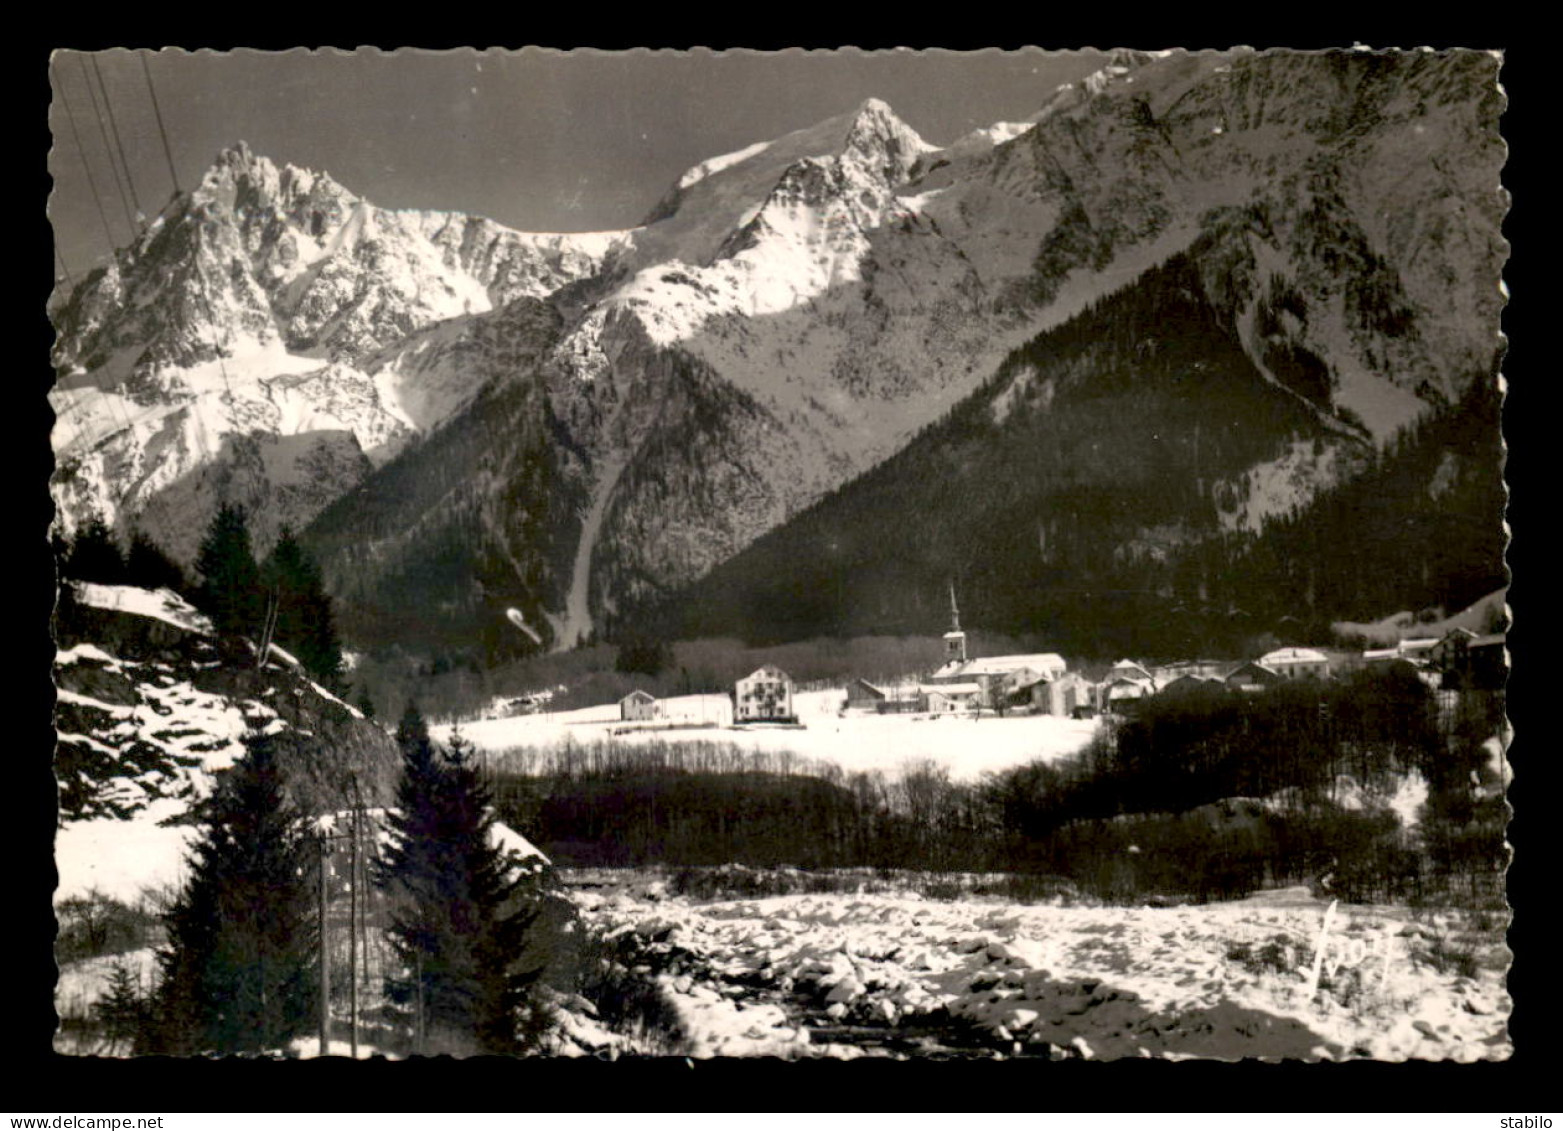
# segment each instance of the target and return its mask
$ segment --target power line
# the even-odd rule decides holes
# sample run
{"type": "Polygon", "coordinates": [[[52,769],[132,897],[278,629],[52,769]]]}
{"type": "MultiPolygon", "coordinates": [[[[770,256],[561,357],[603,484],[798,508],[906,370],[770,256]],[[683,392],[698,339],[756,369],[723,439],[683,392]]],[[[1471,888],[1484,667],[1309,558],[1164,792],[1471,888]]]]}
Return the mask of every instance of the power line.
{"type": "MultiPolygon", "coordinates": [[[[111,230],[101,202],[99,189],[91,171],[70,106],[62,76],[54,69],[54,76],[78,151],[108,243],[111,257],[116,249],[111,230]]],[[[127,413],[107,397],[107,390],[100,390],[108,405],[110,421],[116,420],[125,431],[130,432],[131,426],[127,413]]],[[[65,415],[85,413],[86,399],[85,395],[65,402],[65,415]]],[[[74,289],[74,283],[57,244],[55,252],[62,268],[66,271],[67,279],[74,289]]]]}
{"type": "MultiPolygon", "coordinates": [[[[101,199],[101,193],[91,169],[67,94],[62,75],[51,64],[51,68],[71,130],[103,228],[111,257],[116,253],[117,247],[101,199]]],[[[114,163],[114,151],[109,148],[107,135],[92,87],[92,81],[86,70],[85,62],[78,56],[85,84],[96,115],[118,191],[130,225],[132,238],[135,234],[136,226],[130,214],[123,187],[119,183],[118,170],[114,163]]],[[[134,437],[134,428],[128,408],[117,403],[117,396],[112,390],[100,386],[99,394],[105,403],[111,437],[116,424],[131,442],[134,437]]],[[[85,391],[78,397],[65,397],[66,389],[61,385],[64,412],[56,417],[74,415],[78,417],[85,433],[91,422],[86,415],[89,399],[85,391]]],[[[56,256],[73,290],[75,285],[59,249],[56,245],[56,256]]],[[[124,154],[121,146],[119,159],[124,160],[124,154]]],[[[107,93],[104,87],[104,98],[107,105],[107,93]]],[[[97,79],[102,86],[101,71],[97,79]]],[[[129,172],[127,163],[125,172],[128,180],[129,172]]],[[[117,124],[114,133],[118,141],[117,124]]],[[[95,70],[98,65],[94,59],[95,70]]]]}
{"type": "Polygon", "coordinates": [[[79,157],[84,167],[97,211],[102,222],[110,254],[114,252],[116,245],[101,200],[101,194],[90,168],[70,104],[62,78],[56,69],[54,76],[73,136],[75,140],[79,157]]]}
{"type": "Polygon", "coordinates": [[[78,60],[100,131],[101,136],[114,178],[116,190],[120,198],[132,239],[136,230],[128,199],[121,180],[106,127],[84,56],[78,54],[78,60]]]}
{"type": "MultiPolygon", "coordinates": [[[[105,148],[115,179],[115,185],[124,208],[132,240],[137,230],[127,199],[124,186],[120,183],[119,170],[114,161],[114,152],[109,143],[108,135],[92,84],[92,79],[86,69],[85,54],[78,54],[78,61],[98,123],[105,148]]],[[[129,409],[117,403],[113,392],[104,386],[99,389],[108,406],[111,422],[117,422],[130,439],[134,439],[134,425],[129,409]]],[[[108,96],[104,89],[105,104],[108,96]]],[[[95,57],[93,63],[95,69],[97,65],[95,57]]],[[[101,71],[98,78],[101,85],[101,71]]],[[[125,172],[128,178],[128,166],[125,172]]]]}
{"type": "Polygon", "coordinates": [[[121,137],[117,127],[117,123],[101,72],[97,56],[93,55],[92,65],[107,113],[120,163],[136,214],[140,216],[144,214],[139,202],[138,196],[134,188],[133,179],[123,147],[121,137]]]}
{"type": "Polygon", "coordinates": [[[171,178],[173,182],[176,196],[182,192],[171,155],[171,151],[151,76],[146,54],[138,52],[155,115],[171,178]]]}

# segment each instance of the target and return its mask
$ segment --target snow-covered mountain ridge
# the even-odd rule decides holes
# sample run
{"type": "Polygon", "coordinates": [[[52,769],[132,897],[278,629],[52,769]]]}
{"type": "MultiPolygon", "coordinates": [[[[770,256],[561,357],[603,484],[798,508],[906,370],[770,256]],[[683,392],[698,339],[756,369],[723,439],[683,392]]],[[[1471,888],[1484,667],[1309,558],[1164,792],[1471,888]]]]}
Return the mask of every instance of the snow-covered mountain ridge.
{"type": "Polygon", "coordinates": [[[450,364],[441,348],[469,318],[593,275],[626,238],[624,233],[533,234],[516,232],[486,219],[446,213],[378,209],[322,173],[272,163],[241,143],[222,153],[196,188],[170,205],[107,269],[86,279],[56,312],[58,385],[50,397],[56,412],[56,493],[67,530],[93,512],[126,526],[136,518],[182,559],[192,557],[204,518],[221,498],[248,506],[266,542],[284,521],[298,527],[415,435],[437,425],[470,400],[480,382],[472,366],[450,364]]]}
{"type": "MultiPolygon", "coordinates": [[[[90,511],[147,525],[183,557],[218,496],[250,505],[262,530],[310,521],[335,583],[367,593],[395,573],[402,594],[489,619],[503,600],[551,624],[556,645],[611,625],[617,609],[682,586],[888,455],[977,390],[1011,350],[1198,243],[1206,291],[1263,378],[1304,404],[1342,451],[1379,439],[1490,370],[1499,345],[1502,194],[1496,59],[1488,53],[1118,53],[1090,80],[1037,96],[1038,112],[935,148],[875,98],[846,115],[697,164],[681,176],[640,227],[621,234],[537,236],[464,216],[380,211],[323,175],[276,166],[240,147],[225,153],[198,189],[61,309],[57,496],[69,527],[90,511]],[[416,514],[384,495],[416,469],[457,485],[416,514]],[[420,548],[450,541],[471,559],[465,584],[420,548]],[[437,433],[458,424],[469,444],[436,444],[437,433]]],[[[1233,513],[1249,526],[1353,463],[1324,451],[1276,492],[1233,481],[1233,513]]]]}

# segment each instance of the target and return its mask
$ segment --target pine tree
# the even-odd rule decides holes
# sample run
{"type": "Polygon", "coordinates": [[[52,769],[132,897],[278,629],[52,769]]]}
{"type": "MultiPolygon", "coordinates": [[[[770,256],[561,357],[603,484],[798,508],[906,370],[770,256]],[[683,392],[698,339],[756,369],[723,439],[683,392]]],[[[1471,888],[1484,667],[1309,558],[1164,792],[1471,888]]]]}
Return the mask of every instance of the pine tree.
{"type": "Polygon", "coordinates": [[[126,580],[126,563],[119,546],[110,529],[103,519],[95,517],[80,530],[71,546],[64,570],[65,576],[80,581],[108,584],[123,584],[126,580]]]}
{"type": "Polygon", "coordinates": [[[155,1002],[154,1051],[173,1054],[257,1052],[281,1049],[310,1029],[317,1001],[317,928],[312,899],[316,862],[303,821],[286,800],[274,736],[254,735],[246,740],[247,748],[200,810],[204,830],[189,859],[190,878],[167,917],[168,946],[158,954],[162,977],[155,1002]]]}
{"type": "Polygon", "coordinates": [[[278,612],[274,639],[278,644],[294,653],[310,674],[335,692],[343,690],[343,660],[330,599],[326,593],[320,569],[289,528],[284,526],[277,544],[268,558],[262,573],[262,584],[276,598],[278,612]]]}
{"type": "Polygon", "coordinates": [[[506,1054],[525,1051],[528,1038],[524,1021],[531,989],[541,971],[516,969],[541,909],[541,886],[536,872],[518,876],[514,863],[493,841],[492,801],[464,743],[454,739],[448,752],[437,751],[415,706],[409,703],[396,733],[403,752],[403,773],[397,796],[398,807],[390,819],[390,841],[376,865],[376,879],[395,900],[390,939],[404,970],[387,980],[387,995],[405,1009],[420,1052],[506,1054]]]}
{"type": "Polygon", "coordinates": [[[196,594],[196,604],[211,617],[219,635],[226,638],[245,637],[260,630],[263,611],[259,568],[256,564],[244,511],[225,502],[220,508],[208,530],[195,563],[201,582],[196,594]]]}

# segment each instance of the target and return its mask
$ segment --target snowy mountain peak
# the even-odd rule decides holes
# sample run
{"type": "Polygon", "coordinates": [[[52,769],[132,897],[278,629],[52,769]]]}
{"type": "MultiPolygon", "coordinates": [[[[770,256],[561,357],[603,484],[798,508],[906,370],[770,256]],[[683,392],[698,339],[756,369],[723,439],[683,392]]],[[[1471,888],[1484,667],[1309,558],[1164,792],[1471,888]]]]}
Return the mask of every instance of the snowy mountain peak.
{"type": "Polygon", "coordinates": [[[68,531],[90,513],[125,526],[135,518],[174,555],[188,559],[218,497],[246,505],[262,543],[284,520],[297,528],[417,432],[433,427],[473,395],[487,371],[470,356],[454,358],[443,348],[450,333],[419,337],[443,326],[456,327],[521,298],[543,298],[598,271],[626,240],[625,233],[528,234],[474,216],[379,209],[323,173],[276,163],[240,141],[220,151],[193,191],[170,206],[107,269],[85,278],[54,313],[61,384],[52,396],[59,417],[54,436],[64,526],[68,531]]]}
{"type": "Polygon", "coordinates": [[[314,194],[355,202],[358,198],[327,175],[287,164],[279,165],[268,157],[255,153],[245,141],[241,140],[219,151],[192,195],[196,200],[208,202],[220,201],[230,207],[241,205],[252,208],[264,204],[282,205],[295,203],[300,197],[314,194]]]}
{"type": "Polygon", "coordinates": [[[888,104],[877,98],[869,98],[862,103],[853,117],[842,147],[843,156],[852,156],[864,161],[889,184],[897,184],[904,180],[919,157],[936,149],[924,141],[918,133],[896,116],[888,104]]]}
{"type": "Polygon", "coordinates": [[[238,139],[233,143],[219,151],[207,175],[210,176],[213,171],[224,168],[252,168],[259,161],[265,161],[264,157],[259,159],[244,139],[238,139]]]}

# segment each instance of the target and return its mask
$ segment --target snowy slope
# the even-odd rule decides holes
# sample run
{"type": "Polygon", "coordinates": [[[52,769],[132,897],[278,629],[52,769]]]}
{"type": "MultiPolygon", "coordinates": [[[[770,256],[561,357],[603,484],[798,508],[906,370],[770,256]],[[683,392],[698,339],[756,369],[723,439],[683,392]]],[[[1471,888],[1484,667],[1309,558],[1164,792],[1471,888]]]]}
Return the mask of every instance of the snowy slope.
{"type": "Polygon", "coordinates": [[[183,821],[193,802],[210,794],[216,780],[242,753],[247,735],[292,732],[309,737],[315,764],[291,766],[294,801],[302,804],[343,769],[353,768],[370,796],[384,786],[396,758],[391,740],[351,708],[303,676],[293,658],[275,647],[266,666],[238,665],[222,660],[206,619],[171,591],[86,584],[74,586],[56,621],[55,775],[60,788],[60,822],[55,853],[60,878],[57,899],[80,894],[93,887],[133,904],[142,888],[177,883],[192,829],[183,821]]]}

